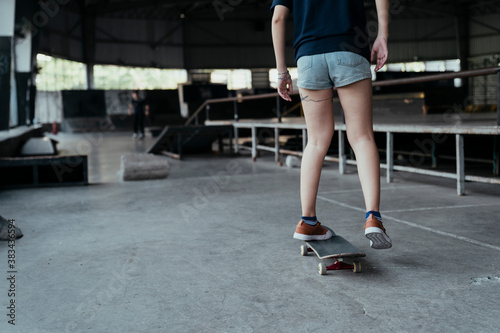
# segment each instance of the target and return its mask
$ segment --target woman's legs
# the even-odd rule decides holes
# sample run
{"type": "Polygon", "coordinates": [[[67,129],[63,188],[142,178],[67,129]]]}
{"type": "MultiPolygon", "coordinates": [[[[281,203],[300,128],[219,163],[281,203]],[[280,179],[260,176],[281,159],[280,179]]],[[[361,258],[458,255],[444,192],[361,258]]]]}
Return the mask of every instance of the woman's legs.
{"type": "Polygon", "coordinates": [[[344,112],[346,124],[348,140],[356,156],[358,172],[364,197],[366,209],[368,211],[379,211],[380,199],[380,164],[378,152],[374,139],[372,120],[372,81],[368,79],[343,87],[337,89],[344,112]]]}
{"type": "MultiPolygon", "coordinates": [[[[344,110],[347,129],[348,140],[355,153],[358,164],[358,172],[364,196],[367,211],[379,211],[380,193],[380,165],[378,151],[374,139],[372,124],[372,85],[370,80],[363,80],[344,87],[338,88],[338,93],[344,110]]],[[[334,131],[334,124],[332,99],[333,95],[332,90],[311,90],[300,88],[300,93],[308,131],[308,142],[302,159],[301,176],[301,200],[303,216],[316,216],[316,199],[323,162],[331,142],[334,131]]]]}
{"type": "Polygon", "coordinates": [[[345,116],[348,140],[355,153],[357,162],[358,172],[363,192],[367,213],[367,217],[365,225],[365,235],[370,241],[371,247],[375,249],[387,249],[392,247],[392,242],[385,230],[381,221],[381,216],[379,212],[380,198],[380,164],[378,152],[374,139],[372,120],[372,83],[370,79],[366,79],[338,89],[338,93],[343,107],[345,116]]]}
{"type": "MultiPolygon", "coordinates": [[[[374,139],[372,120],[372,87],[371,80],[367,79],[338,89],[339,96],[344,110],[346,122],[348,139],[356,155],[359,176],[364,196],[366,209],[369,213],[365,225],[365,235],[370,241],[371,246],[376,249],[386,249],[392,246],[391,240],[386,233],[381,221],[379,212],[380,192],[380,168],[378,152],[374,139]]],[[[302,158],[300,191],[303,218],[316,216],[316,201],[322,166],[333,136],[334,128],[332,90],[310,90],[299,88],[308,132],[308,141],[302,158]]],[[[294,237],[300,239],[308,240],[312,227],[301,221],[297,227],[294,237]]],[[[312,231],[319,235],[317,239],[326,239],[330,237],[326,229],[319,225],[312,231]]]]}
{"type": "Polygon", "coordinates": [[[300,88],[299,89],[307,127],[308,138],[306,147],[303,154],[301,166],[300,191],[302,211],[302,216],[306,216],[311,217],[316,216],[316,199],[323,162],[330,145],[334,131],[333,104],[333,89],[321,90],[312,90],[300,88]]]}

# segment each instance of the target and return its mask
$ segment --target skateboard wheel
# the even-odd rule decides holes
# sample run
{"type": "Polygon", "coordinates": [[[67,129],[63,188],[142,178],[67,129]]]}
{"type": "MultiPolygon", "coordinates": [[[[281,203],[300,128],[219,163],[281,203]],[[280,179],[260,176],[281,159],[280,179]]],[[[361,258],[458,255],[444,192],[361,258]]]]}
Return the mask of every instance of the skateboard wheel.
{"type": "Polygon", "coordinates": [[[361,270],[361,263],[358,261],[354,261],[353,264],[353,271],[354,273],[358,273],[361,272],[362,268],[361,270]]]}
{"type": "Polygon", "coordinates": [[[307,256],[308,254],[308,247],[305,245],[301,245],[301,255],[303,256],[307,256]]]}
{"type": "Polygon", "coordinates": [[[326,275],[327,273],[327,267],[325,263],[320,263],[318,267],[319,274],[322,275],[326,275]]]}

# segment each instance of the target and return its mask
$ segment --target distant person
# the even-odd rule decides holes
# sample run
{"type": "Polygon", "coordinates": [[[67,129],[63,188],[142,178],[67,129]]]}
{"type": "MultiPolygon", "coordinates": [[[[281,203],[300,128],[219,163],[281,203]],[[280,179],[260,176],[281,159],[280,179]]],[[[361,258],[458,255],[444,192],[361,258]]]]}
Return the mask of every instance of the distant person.
{"type": "Polygon", "coordinates": [[[318,222],[316,215],[316,202],[320,176],[324,159],[331,143],[334,132],[333,105],[334,87],[336,87],[344,112],[348,140],[356,156],[358,171],[365,202],[366,214],[364,232],[373,249],[386,249],[391,247],[392,243],[384,228],[379,210],[380,198],[380,165],[378,151],[374,139],[372,119],[372,86],[370,64],[376,58],[376,72],[385,65],[388,55],[387,43],[389,16],[389,0],[375,0],[378,14],[378,34],[371,52],[368,40],[366,15],[363,0],[345,0],[325,1],[303,0],[274,0],[272,4],[273,13],[272,26],[272,34],[278,72],[278,93],[284,100],[291,101],[292,83],[285,59],[286,20],[293,12],[295,58],[298,68],[298,78],[297,82],[304,112],[308,135],[308,142],[303,154],[301,169],[300,192],[302,211],[302,217],[295,231],[294,237],[303,240],[322,240],[332,237],[332,233],[318,222]]]}
{"type": "Polygon", "coordinates": [[[144,99],[139,99],[139,92],[140,91],[136,90],[132,92],[132,99],[129,105],[128,114],[132,116],[132,109],[134,112],[134,132],[132,138],[135,139],[137,138],[142,139],[144,138],[144,125],[145,117],[149,115],[149,106],[144,99]]]}

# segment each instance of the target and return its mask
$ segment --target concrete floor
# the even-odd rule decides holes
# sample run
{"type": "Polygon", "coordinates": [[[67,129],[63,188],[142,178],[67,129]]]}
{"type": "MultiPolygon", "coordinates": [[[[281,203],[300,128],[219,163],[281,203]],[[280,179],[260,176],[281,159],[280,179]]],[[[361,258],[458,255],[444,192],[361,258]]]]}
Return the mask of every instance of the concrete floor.
{"type": "MultiPolygon", "coordinates": [[[[26,236],[16,242],[16,326],[7,324],[8,280],[0,279],[1,332],[194,332],[496,332],[500,331],[500,223],[500,186],[468,183],[466,197],[457,197],[454,180],[397,173],[395,183],[387,184],[382,179],[382,215],[395,247],[384,251],[372,250],[363,234],[364,209],[358,178],[352,167],[347,175],[339,175],[336,163],[325,164],[318,202],[319,219],[366,252],[366,258],[362,258],[364,272],[337,271],[321,277],[317,272],[318,259],[314,256],[302,257],[298,249],[303,242],[291,238],[299,216],[299,170],[276,166],[270,154],[253,163],[247,154],[234,158],[223,156],[188,157],[183,161],[171,160],[171,175],[168,179],[134,182],[120,182],[117,174],[121,154],[130,151],[144,151],[153,139],[134,143],[126,134],[107,134],[89,139],[89,135],[60,135],[62,151],[88,153],[91,186],[0,191],[0,215],[15,220],[26,236]]],[[[7,273],[7,242],[1,242],[0,264],[4,277],[7,273]]]]}

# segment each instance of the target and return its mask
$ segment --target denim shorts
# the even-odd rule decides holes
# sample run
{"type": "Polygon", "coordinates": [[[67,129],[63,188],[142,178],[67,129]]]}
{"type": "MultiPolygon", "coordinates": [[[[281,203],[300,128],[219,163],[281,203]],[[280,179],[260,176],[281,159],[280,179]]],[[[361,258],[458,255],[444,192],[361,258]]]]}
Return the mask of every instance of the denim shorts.
{"type": "Polygon", "coordinates": [[[298,74],[297,86],[301,88],[313,90],[321,90],[330,89],[334,87],[342,87],[365,79],[372,78],[370,64],[366,58],[356,53],[340,51],[321,54],[302,56],[297,60],[298,74]]]}

